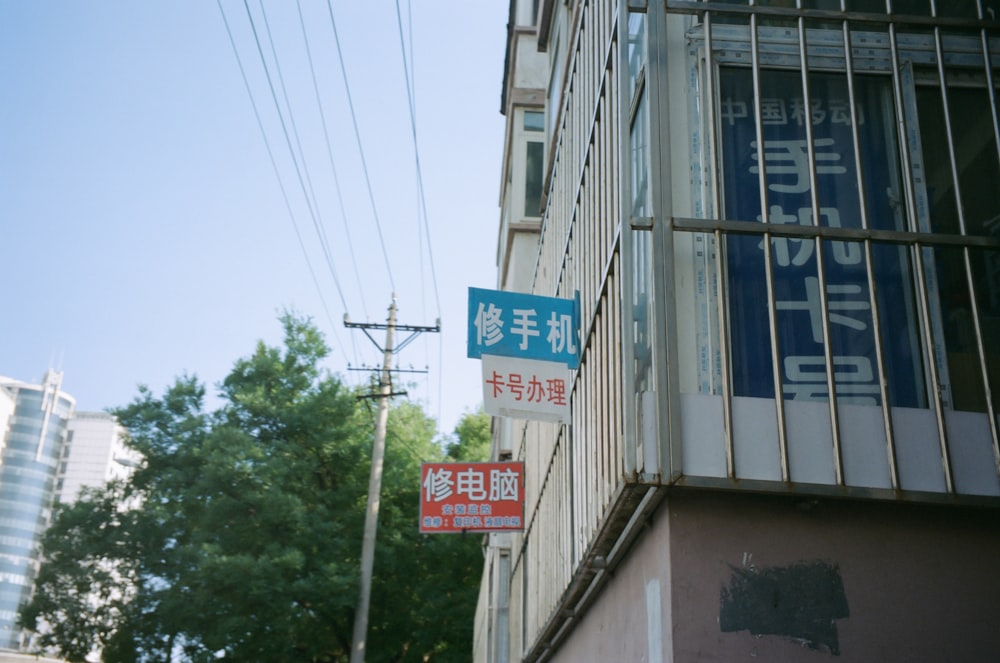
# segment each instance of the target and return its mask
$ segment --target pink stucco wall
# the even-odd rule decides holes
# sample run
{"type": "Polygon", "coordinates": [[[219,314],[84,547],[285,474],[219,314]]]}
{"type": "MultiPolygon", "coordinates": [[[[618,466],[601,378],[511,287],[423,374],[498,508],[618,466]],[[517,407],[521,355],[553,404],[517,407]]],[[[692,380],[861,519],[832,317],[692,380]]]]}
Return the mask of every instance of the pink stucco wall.
{"type": "Polygon", "coordinates": [[[561,663],[600,662],[788,661],[997,661],[1000,650],[1000,573],[995,572],[1000,555],[1000,510],[952,506],[899,504],[687,490],[668,496],[593,604],[551,660],[561,663]],[[818,627],[820,637],[802,624],[818,627]]]}

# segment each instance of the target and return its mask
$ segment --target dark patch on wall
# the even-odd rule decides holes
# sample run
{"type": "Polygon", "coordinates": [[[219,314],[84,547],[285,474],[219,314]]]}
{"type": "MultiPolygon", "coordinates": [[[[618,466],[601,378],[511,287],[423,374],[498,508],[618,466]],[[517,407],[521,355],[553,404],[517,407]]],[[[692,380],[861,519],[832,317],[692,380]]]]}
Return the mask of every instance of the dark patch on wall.
{"type": "Polygon", "coordinates": [[[847,601],[838,567],[822,562],[813,562],[761,569],[733,567],[729,587],[721,590],[719,623],[723,632],[747,630],[754,635],[778,635],[800,642],[814,650],[825,650],[834,655],[840,655],[837,628],[834,620],[849,617],[847,601]]]}

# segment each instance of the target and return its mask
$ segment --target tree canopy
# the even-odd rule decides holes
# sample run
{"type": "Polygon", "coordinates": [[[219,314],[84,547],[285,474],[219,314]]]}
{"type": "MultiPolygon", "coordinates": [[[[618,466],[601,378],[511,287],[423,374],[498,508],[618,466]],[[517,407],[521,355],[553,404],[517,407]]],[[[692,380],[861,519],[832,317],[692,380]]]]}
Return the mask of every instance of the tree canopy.
{"type": "MultiPolygon", "coordinates": [[[[114,412],[144,460],[129,480],[86,493],[78,502],[60,509],[41,543],[43,560],[32,600],[21,608],[20,624],[35,633],[38,646],[72,661],[83,661],[91,651],[100,651],[104,662],[215,661],[323,662],[347,660],[351,645],[374,418],[365,400],[319,366],[329,351],[319,331],[307,320],[285,314],[283,348],[259,344],[251,355],[238,360],[220,386],[221,405],[213,411],[205,410],[205,388],[194,377],[182,376],[159,397],[143,386],[132,403],[114,412]]],[[[367,645],[368,661],[468,660],[471,654],[473,618],[482,560],[479,537],[459,535],[421,535],[418,529],[420,463],[442,460],[444,453],[435,440],[435,423],[417,406],[403,402],[390,411],[367,645]]],[[[456,430],[457,440],[448,450],[458,460],[484,460],[489,448],[488,417],[469,413],[456,430]]]]}

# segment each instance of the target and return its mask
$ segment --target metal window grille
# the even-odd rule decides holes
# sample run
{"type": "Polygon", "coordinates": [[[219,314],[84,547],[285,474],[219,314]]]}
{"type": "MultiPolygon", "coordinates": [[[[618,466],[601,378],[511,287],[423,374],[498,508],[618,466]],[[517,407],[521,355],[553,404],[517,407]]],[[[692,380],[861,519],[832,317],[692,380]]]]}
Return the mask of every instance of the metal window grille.
{"type": "Polygon", "coordinates": [[[706,362],[710,392],[720,396],[725,477],[934,493],[996,495],[1000,468],[997,389],[1000,382],[1000,130],[997,77],[1000,72],[1000,25],[991,2],[946,3],[926,1],[700,2],[665,0],[667,14],[689,14],[687,31],[704,110],[704,219],[672,218],[672,231],[697,234],[715,247],[702,276],[714,285],[715,317],[700,330],[717,357],[706,362]],[[740,413],[754,396],[774,399],[776,464],[758,471],[740,440],[740,413]],[[862,405],[878,407],[887,473],[885,482],[861,479],[851,446],[862,405]],[[823,403],[832,455],[829,470],[809,466],[816,452],[795,448],[804,403],[823,403]],[[917,412],[934,429],[937,454],[907,448],[917,412]],[[941,483],[927,478],[927,464],[939,463],[941,483]],[[984,444],[970,448],[969,433],[984,444]],[[985,475],[978,460],[991,459],[985,475]]]}

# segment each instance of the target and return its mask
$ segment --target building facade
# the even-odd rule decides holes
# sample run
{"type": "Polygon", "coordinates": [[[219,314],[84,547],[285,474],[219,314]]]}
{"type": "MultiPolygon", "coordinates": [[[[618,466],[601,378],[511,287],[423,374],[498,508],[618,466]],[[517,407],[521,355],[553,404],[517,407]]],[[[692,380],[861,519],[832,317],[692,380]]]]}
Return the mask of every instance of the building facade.
{"type": "Polygon", "coordinates": [[[124,431],[113,415],[103,412],[91,412],[75,411],[68,425],[67,440],[57,482],[57,501],[64,503],[74,503],[83,489],[100,487],[112,480],[123,479],[130,475],[140,459],[137,452],[126,445],[124,431]]]}
{"type": "Polygon", "coordinates": [[[38,544],[51,519],[56,503],[74,501],[83,486],[95,487],[129,469],[135,462],[134,452],[124,448],[121,428],[110,414],[75,412],[75,398],[62,391],[62,374],[49,370],[38,384],[0,377],[0,553],[0,650],[18,652],[25,644],[22,632],[16,626],[18,607],[30,596],[39,564],[38,544]]]}
{"type": "Polygon", "coordinates": [[[562,425],[502,418],[494,421],[494,455],[526,462],[526,525],[522,534],[491,534],[476,619],[476,661],[728,661],[752,655],[771,660],[992,660],[1000,649],[1000,580],[990,568],[1000,552],[1000,145],[1000,7],[996,1],[871,0],[753,1],[630,0],[517,2],[512,2],[503,96],[507,130],[498,260],[500,288],[581,300],[581,365],[574,375],[571,424],[562,425]],[[541,142],[541,172],[532,172],[532,142],[541,142]],[[538,217],[526,205],[540,179],[538,217]]]}
{"type": "Polygon", "coordinates": [[[5,402],[0,411],[0,429],[3,433],[3,448],[0,454],[0,548],[3,552],[0,562],[0,649],[17,651],[21,645],[21,631],[16,626],[17,611],[20,604],[30,596],[39,561],[37,545],[50,520],[56,496],[56,481],[66,441],[68,426],[76,401],[61,390],[62,375],[49,371],[39,385],[7,379],[0,380],[0,400],[5,402]]]}

